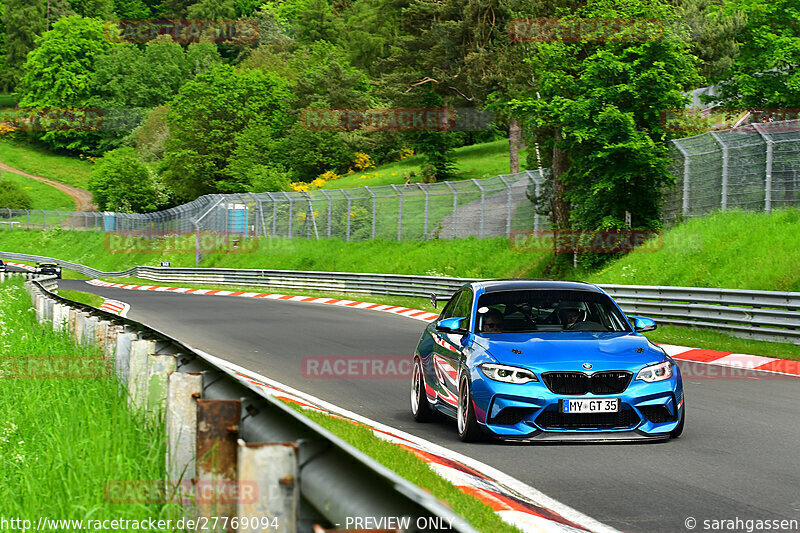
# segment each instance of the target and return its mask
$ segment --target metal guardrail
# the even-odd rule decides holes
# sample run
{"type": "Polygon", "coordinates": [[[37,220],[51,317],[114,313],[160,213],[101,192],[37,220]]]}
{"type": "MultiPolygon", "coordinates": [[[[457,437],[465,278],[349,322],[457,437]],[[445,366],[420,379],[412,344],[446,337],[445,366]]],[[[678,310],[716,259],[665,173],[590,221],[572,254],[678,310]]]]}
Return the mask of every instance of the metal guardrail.
{"type": "MultiPolygon", "coordinates": [[[[45,299],[35,298],[38,317],[54,321],[56,303],[78,310],[84,314],[83,322],[101,321],[109,327],[119,326],[141,338],[158,342],[157,354],[177,354],[176,372],[202,374],[202,400],[232,400],[241,402],[240,418],[235,426],[241,439],[249,443],[287,443],[297,450],[298,479],[291,481],[299,484],[300,499],[296,531],[311,531],[315,523],[328,527],[345,523],[349,516],[384,516],[411,517],[412,531],[428,531],[414,527],[422,517],[443,519],[454,532],[475,533],[474,529],[463,519],[430,494],[404,479],[333,434],[271,396],[257,394],[243,383],[186,344],[146,324],[61,297],[51,291],[59,280],[53,275],[29,281],[45,299]]],[[[129,379],[133,379],[133,364],[132,360],[129,379]]],[[[23,260],[20,253],[15,258],[23,260]]]]}
{"type": "MultiPolygon", "coordinates": [[[[646,315],[662,323],[723,331],[736,336],[755,339],[800,344],[800,292],[787,292],[688,287],[601,285],[620,305],[625,313],[646,315]]],[[[250,286],[273,290],[313,291],[343,293],[421,297],[428,298],[431,294],[450,295],[462,285],[475,279],[446,277],[359,273],[244,269],[175,268],[140,266],[121,272],[103,272],[81,265],[47,257],[0,252],[0,258],[24,261],[54,261],[62,266],[92,277],[135,277],[159,283],[211,284],[225,286],[250,286]]]]}

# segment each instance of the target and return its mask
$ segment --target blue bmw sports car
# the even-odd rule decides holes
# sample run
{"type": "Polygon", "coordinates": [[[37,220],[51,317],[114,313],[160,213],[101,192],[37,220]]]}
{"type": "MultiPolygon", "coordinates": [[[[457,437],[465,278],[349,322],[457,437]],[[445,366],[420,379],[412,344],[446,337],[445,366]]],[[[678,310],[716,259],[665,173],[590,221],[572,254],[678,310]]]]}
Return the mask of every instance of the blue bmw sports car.
{"type": "Polygon", "coordinates": [[[654,321],[641,317],[626,317],[617,304],[601,288],[588,283],[526,280],[496,280],[469,283],[458,290],[449,300],[438,319],[427,326],[414,353],[411,399],[412,414],[417,421],[429,421],[439,413],[456,419],[460,439],[468,441],[490,436],[502,439],[588,441],[663,439],[680,436],[684,426],[685,414],[682,380],[678,366],[664,351],[640,334],[657,328],[654,321]]]}

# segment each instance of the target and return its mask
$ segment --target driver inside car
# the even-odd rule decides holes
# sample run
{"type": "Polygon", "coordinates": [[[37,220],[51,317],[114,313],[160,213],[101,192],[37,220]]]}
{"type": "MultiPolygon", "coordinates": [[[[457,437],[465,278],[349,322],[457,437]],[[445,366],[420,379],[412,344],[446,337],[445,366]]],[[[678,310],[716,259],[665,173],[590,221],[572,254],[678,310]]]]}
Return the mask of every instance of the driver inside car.
{"type": "Polygon", "coordinates": [[[499,310],[492,308],[488,308],[485,312],[481,313],[481,326],[480,331],[487,333],[499,333],[503,331],[503,315],[499,310]]]}
{"type": "Polygon", "coordinates": [[[563,306],[559,311],[559,316],[564,329],[571,329],[575,324],[584,320],[583,311],[579,306],[563,306]]]}

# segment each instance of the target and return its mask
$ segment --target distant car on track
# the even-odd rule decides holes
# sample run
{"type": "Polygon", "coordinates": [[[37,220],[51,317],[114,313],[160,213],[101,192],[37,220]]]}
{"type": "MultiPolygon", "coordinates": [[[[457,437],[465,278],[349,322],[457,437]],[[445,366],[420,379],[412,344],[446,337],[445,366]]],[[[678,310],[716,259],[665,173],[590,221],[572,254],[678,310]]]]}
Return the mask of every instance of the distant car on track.
{"type": "Polygon", "coordinates": [[[593,284],[574,282],[523,280],[497,280],[468,283],[456,292],[444,308],[439,318],[426,327],[413,356],[411,409],[417,422],[433,420],[437,412],[456,419],[459,437],[466,442],[489,436],[510,440],[586,441],[666,439],[679,436],[684,429],[685,411],[682,378],[677,364],[660,348],[640,333],[656,329],[655,321],[642,317],[627,317],[609,295],[593,284]]]}
{"type": "Polygon", "coordinates": [[[62,275],[61,268],[58,264],[50,262],[41,262],[36,264],[35,273],[39,275],[54,275],[60,279],[62,275]]]}
{"type": "Polygon", "coordinates": [[[0,272],[8,272],[7,267],[4,261],[0,260],[0,272]]]}

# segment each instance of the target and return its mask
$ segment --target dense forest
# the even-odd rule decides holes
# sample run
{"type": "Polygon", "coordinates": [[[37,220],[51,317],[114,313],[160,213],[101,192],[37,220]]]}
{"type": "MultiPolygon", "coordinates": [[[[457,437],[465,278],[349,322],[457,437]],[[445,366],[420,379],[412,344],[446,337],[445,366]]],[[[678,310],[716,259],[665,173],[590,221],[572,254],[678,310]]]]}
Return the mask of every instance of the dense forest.
{"type": "Polygon", "coordinates": [[[12,94],[18,108],[14,127],[0,130],[0,135],[43,145],[54,151],[100,157],[89,185],[100,208],[144,213],[213,193],[276,191],[313,187],[336,175],[404,158],[411,152],[424,156],[423,178],[430,181],[454,178],[453,148],[508,137],[510,169],[550,167],[555,227],[622,228],[628,209],[637,228],[658,227],[662,185],[670,181],[666,140],[683,134],[665,126],[664,112],[686,108],[688,91],[710,85],[719,86],[718,104],[728,108],[800,108],[800,11],[792,0],[5,0],[0,5],[0,87],[12,94]],[[359,110],[444,110],[445,120],[430,127],[367,127],[359,110]],[[310,125],[308,118],[333,111],[355,112],[356,124],[310,125]],[[535,145],[527,160],[519,161],[518,148],[535,145]],[[462,128],[464,117],[491,117],[462,128]]]}

